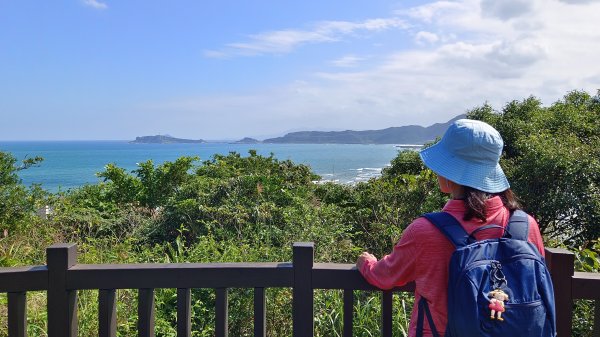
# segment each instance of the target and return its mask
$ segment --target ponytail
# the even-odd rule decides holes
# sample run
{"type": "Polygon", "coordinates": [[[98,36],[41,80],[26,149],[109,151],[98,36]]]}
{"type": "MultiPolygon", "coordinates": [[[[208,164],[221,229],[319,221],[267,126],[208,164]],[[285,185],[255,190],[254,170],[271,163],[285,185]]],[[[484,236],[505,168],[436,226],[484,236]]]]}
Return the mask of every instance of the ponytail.
{"type": "Polygon", "coordinates": [[[500,196],[504,206],[508,208],[511,212],[522,207],[521,206],[516,196],[510,188],[502,192],[494,194],[487,193],[468,186],[463,186],[464,190],[464,200],[466,208],[466,212],[463,218],[463,220],[467,221],[475,218],[484,223],[487,219],[487,209],[486,200],[494,196],[500,196]]]}

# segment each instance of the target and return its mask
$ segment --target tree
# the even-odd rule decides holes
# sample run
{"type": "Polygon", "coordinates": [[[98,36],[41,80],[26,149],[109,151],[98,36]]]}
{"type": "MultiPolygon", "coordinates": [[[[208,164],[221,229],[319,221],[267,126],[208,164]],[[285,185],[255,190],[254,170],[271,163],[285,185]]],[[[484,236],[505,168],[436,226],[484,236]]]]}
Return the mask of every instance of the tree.
{"type": "Polygon", "coordinates": [[[32,214],[35,210],[35,202],[38,189],[27,189],[22,183],[17,174],[18,171],[26,169],[39,163],[44,159],[40,157],[29,158],[22,161],[20,165],[17,165],[17,160],[12,154],[0,151],[0,230],[11,232],[19,227],[27,216],[32,214]]]}
{"type": "Polygon", "coordinates": [[[521,101],[511,101],[499,112],[495,112],[488,104],[468,112],[468,117],[485,121],[495,127],[502,135],[505,145],[501,162],[513,189],[522,200],[527,211],[535,216],[539,223],[541,231],[548,236],[567,243],[575,244],[598,238],[600,234],[600,147],[600,100],[598,96],[593,97],[584,92],[574,91],[564,96],[564,98],[545,108],[538,99],[531,97],[521,101]]]}
{"type": "Polygon", "coordinates": [[[414,151],[400,151],[396,157],[391,161],[390,166],[383,169],[382,174],[384,178],[388,177],[395,176],[402,174],[410,174],[415,175],[426,169],[422,161],[419,156],[418,152],[414,151]]]}
{"type": "Polygon", "coordinates": [[[101,177],[108,186],[108,196],[114,201],[120,204],[128,204],[135,203],[152,209],[160,206],[164,206],[165,203],[190,176],[189,172],[192,168],[194,163],[199,158],[183,156],[177,159],[173,162],[166,162],[159,165],[155,166],[152,159],[138,164],[138,169],[131,171],[134,175],[127,173],[125,169],[118,167],[113,164],[108,164],[103,172],[98,173],[98,177],[101,177]]]}

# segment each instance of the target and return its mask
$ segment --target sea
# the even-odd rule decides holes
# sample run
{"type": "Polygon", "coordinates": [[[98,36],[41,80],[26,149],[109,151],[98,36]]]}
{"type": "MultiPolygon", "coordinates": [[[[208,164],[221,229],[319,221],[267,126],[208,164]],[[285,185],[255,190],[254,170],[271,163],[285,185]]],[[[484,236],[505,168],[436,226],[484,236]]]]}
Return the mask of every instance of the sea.
{"type": "Polygon", "coordinates": [[[279,160],[290,160],[295,163],[308,165],[313,172],[321,176],[321,182],[330,181],[343,184],[354,184],[380,176],[381,172],[402,149],[392,144],[379,145],[343,144],[251,144],[219,143],[181,144],[137,144],[126,141],[0,141],[0,151],[9,152],[19,160],[40,156],[45,158],[40,165],[19,171],[19,175],[24,185],[39,184],[45,189],[52,192],[64,191],[87,184],[94,184],[101,181],[96,174],[102,171],[107,164],[112,163],[129,171],[136,169],[138,163],[151,160],[156,164],[174,160],[182,156],[198,156],[201,161],[210,159],[216,154],[227,154],[234,151],[246,157],[250,150],[256,150],[258,154],[266,156],[272,154],[279,160]]]}

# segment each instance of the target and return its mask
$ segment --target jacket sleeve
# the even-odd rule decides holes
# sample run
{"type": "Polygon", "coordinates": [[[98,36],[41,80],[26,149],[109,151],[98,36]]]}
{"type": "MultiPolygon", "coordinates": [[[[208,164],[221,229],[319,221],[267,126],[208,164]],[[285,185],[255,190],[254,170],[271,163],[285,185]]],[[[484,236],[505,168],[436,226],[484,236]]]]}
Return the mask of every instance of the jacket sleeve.
{"type": "Polygon", "coordinates": [[[419,246],[415,235],[419,223],[424,220],[417,219],[404,231],[400,240],[395,246],[392,252],[382,258],[378,261],[374,259],[366,261],[360,272],[369,283],[381,289],[390,289],[396,286],[401,286],[415,280],[416,269],[419,264],[419,246]]]}

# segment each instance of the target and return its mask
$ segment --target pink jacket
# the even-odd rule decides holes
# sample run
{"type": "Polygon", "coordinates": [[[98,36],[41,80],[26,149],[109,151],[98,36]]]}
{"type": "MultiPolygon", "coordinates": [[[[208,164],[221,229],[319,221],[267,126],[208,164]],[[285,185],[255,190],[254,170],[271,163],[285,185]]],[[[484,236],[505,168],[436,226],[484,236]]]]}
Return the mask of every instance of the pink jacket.
{"type": "MultiPolygon", "coordinates": [[[[360,271],[369,283],[382,289],[388,289],[414,281],[416,285],[415,293],[416,297],[412,313],[409,331],[409,336],[416,336],[417,309],[416,305],[422,296],[427,298],[438,333],[443,337],[447,319],[447,294],[448,266],[454,247],[438,229],[426,219],[421,217],[416,219],[405,229],[400,240],[395,246],[392,252],[378,261],[374,259],[367,261],[360,271]]],[[[504,207],[500,197],[494,197],[487,200],[487,220],[484,224],[475,219],[464,221],[463,216],[466,210],[463,200],[450,200],[443,209],[457,219],[469,233],[481,226],[491,224],[506,226],[510,215],[509,210],[504,207]]],[[[528,238],[544,256],[544,247],[537,222],[530,215],[528,238]]],[[[502,233],[499,229],[482,230],[476,235],[478,240],[501,237],[502,233]]],[[[425,319],[424,336],[431,336],[429,327],[425,319]]]]}

